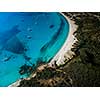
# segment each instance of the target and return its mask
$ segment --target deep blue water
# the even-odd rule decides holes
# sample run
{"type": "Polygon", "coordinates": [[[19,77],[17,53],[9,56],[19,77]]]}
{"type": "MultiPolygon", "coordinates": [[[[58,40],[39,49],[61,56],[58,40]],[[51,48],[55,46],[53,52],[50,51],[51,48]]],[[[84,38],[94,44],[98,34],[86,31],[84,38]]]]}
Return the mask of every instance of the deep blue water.
{"type": "Polygon", "coordinates": [[[8,12],[2,13],[4,12],[0,13],[0,86],[7,86],[19,79],[27,76],[23,75],[21,75],[19,74],[19,70],[22,65],[26,64],[31,66],[31,64],[37,64],[36,62],[39,60],[46,62],[47,62],[54,57],[56,53],[57,53],[64,43],[69,31],[69,25],[65,18],[59,13],[51,12],[47,13],[33,12],[14,12],[8,12]],[[30,58],[28,62],[25,58],[26,57],[30,58]]]}

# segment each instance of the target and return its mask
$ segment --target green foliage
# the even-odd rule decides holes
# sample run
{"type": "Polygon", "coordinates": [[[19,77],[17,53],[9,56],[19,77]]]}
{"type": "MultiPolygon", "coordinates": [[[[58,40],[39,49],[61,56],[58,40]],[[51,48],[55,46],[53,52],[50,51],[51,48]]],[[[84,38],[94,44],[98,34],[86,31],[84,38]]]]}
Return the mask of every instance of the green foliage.
{"type": "MultiPolygon", "coordinates": [[[[100,77],[99,79],[100,75],[100,19],[96,17],[95,13],[84,13],[85,15],[86,16],[82,17],[82,13],[80,13],[80,14],[82,18],[81,17],[79,21],[77,17],[77,16],[75,20],[78,25],[79,26],[77,31],[76,38],[78,39],[77,50],[78,53],[75,54],[78,54],[77,57],[70,62],[69,65],[64,66],[66,67],[65,69],[67,72],[71,77],[73,81],[73,86],[100,86],[100,77]]],[[[100,16],[100,13],[96,14],[98,15],[99,14],[100,16]]],[[[75,14],[77,15],[77,13],[75,14]]]]}

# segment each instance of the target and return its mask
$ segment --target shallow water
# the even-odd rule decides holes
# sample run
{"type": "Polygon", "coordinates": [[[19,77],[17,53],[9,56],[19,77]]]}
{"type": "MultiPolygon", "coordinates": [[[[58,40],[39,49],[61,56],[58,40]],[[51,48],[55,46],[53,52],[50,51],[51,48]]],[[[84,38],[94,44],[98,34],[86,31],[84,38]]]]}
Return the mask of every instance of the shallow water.
{"type": "Polygon", "coordinates": [[[30,65],[34,64],[36,65],[38,60],[44,61],[42,62],[47,62],[54,57],[56,53],[57,53],[64,43],[67,37],[69,29],[69,25],[65,18],[60,14],[58,13],[38,13],[34,12],[27,13],[29,12],[24,13],[20,12],[22,13],[15,12],[17,13],[12,13],[8,12],[10,13],[0,13],[0,86],[7,86],[19,79],[27,76],[23,75],[20,75],[19,72],[20,67],[25,64],[30,65]],[[25,57],[29,58],[29,60],[25,59],[25,57]]]}

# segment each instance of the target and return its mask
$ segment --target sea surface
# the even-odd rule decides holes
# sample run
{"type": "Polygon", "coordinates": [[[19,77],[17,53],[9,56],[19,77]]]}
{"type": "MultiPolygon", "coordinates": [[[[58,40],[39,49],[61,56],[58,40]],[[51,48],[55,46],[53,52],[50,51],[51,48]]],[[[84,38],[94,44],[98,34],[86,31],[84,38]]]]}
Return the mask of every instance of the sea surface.
{"type": "Polygon", "coordinates": [[[19,70],[21,66],[26,64],[27,65],[31,66],[34,65],[36,66],[40,60],[41,63],[42,62],[49,62],[56,54],[60,49],[64,43],[68,35],[69,29],[69,24],[67,21],[60,13],[52,12],[46,13],[48,12],[0,12],[0,87],[8,86],[17,80],[21,78],[28,77],[25,75],[20,75],[19,70]]]}

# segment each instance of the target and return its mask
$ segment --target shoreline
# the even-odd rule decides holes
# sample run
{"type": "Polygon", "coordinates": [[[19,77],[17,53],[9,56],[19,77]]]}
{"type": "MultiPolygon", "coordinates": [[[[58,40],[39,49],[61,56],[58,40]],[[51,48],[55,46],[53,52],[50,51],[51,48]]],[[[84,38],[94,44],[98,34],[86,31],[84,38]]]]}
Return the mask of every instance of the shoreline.
{"type": "MultiPolygon", "coordinates": [[[[59,66],[65,64],[65,60],[69,61],[67,60],[72,59],[75,54],[75,53],[71,51],[71,49],[73,46],[73,45],[77,40],[75,36],[73,34],[77,29],[78,26],[76,25],[74,21],[72,21],[69,17],[64,14],[60,12],[61,15],[64,16],[67,21],[68,21],[69,25],[69,32],[67,37],[63,45],[58,52],[52,59],[49,63],[47,63],[50,67],[54,67],[53,66],[55,63],[56,60],[56,64],[59,66]]],[[[20,83],[22,79],[20,79],[15,82],[9,85],[8,87],[15,87],[19,86],[20,83]]],[[[23,78],[27,80],[28,80],[32,77],[34,77],[34,73],[33,75],[31,75],[27,78],[23,78]]],[[[44,66],[42,65],[38,67],[39,70],[39,67],[41,71],[41,67],[42,69],[44,68],[42,68],[44,66]]]]}
{"type": "Polygon", "coordinates": [[[73,45],[77,40],[75,36],[73,35],[75,31],[76,31],[78,26],[76,25],[74,21],[72,21],[69,17],[64,14],[60,12],[61,15],[64,16],[67,21],[68,21],[69,25],[69,31],[68,36],[65,41],[63,45],[56,55],[54,57],[50,62],[49,65],[52,66],[55,64],[55,61],[56,61],[56,64],[59,66],[64,64],[65,62],[66,59],[67,61],[72,58],[74,58],[72,57],[76,54],[75,53],[71,51],[71,49],[73,46],[73,45]]]}

